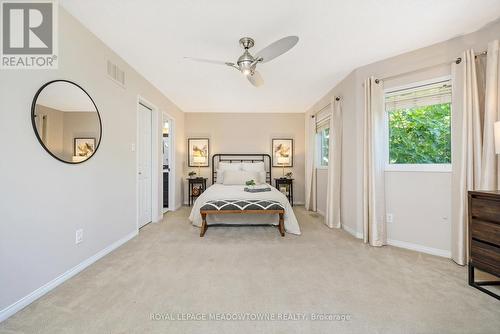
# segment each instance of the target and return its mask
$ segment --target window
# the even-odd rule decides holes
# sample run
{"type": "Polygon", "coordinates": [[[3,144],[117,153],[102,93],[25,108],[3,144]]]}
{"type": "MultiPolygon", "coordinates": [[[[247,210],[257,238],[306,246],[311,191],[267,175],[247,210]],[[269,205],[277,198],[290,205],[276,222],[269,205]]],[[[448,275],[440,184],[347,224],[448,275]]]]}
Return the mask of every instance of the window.
{"type": "Polygon", "coordinates": [[[317,146],[316,151],[316,168],[328,168],[329,139],[330,115],[330,105],[328,105],[325,107],[316,114],[316,142],[317,146]]]}
{"type": "Polygon", "coordinates": [[[329,144],[329,128],[325,128],[318,133],[316,134],[318,145],[318,162],[317,166],[320,167],[328,167],[329,144]]]}
{"type": "Polygon", "coordinates": [[[451,162],[451,86],[449,79],[431,83],[415,85],[411,88],[400,89],[386,92],[385,97],[385,108],[387,116],[388,138],[388,169],[443,170],[449,170],[451,162]]]}

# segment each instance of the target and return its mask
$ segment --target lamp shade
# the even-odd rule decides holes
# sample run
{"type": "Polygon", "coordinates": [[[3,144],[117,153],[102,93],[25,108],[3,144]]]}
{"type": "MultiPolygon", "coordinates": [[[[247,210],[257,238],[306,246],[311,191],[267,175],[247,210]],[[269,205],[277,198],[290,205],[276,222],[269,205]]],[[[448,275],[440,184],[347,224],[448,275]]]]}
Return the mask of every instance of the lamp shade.
{"type": "Polygon", "coordinates": [[[279,156],[277,159],[277,163],[280,164],[285,165],[283,164],[288,164],[290,161],[289,157],[279,156]]]}
{"type": "Polygon", "coordinates": [[[193,158],[193,162],[195,163],[199,163],[199,164],[207,162],[206,161],[206,157],[202,156],[194,156],[193,158]]]}
{"type": "Polygon", "coordinates": [[[495,148],[495,152],[496,154],[500,154],[500,121],[498,121],[494,123],[494,130],[495,148]]]}

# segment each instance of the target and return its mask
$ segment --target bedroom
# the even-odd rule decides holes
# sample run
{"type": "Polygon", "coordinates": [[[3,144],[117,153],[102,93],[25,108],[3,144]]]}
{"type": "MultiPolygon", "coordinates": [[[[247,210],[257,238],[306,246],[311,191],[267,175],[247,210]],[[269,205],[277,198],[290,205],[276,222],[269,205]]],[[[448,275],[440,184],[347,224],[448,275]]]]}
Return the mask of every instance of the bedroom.
{"type": "MultiPolygon", "coordinates": [[[[498,279],[498,228],[493,214],[500,206],[492,194],[478,192],[472,203],[480,203],[468,211],[467,190],[498,190],[494,124],[498,119],[498,42],[500,38],[499,1],[316,1],[257,1],[249,8],[239,1],[89,1],[61,0],[51,8],[53,40],[36,29],[37,13],[28,32],[52,47],[52,56],[39,55],[41,69],[27,68],[20,53],[8,54],[5,42],[23,44],[19,34],[3,38],[0,77],[0,135],[4,143],[0,167],[3,177],[0,195],[0,332],[32,333],[129,332],[222,332],[471,333],[495,333],[500,324],[498,287],[475,284],[498,279]],[[436,121],[443,146],[408,164],[415,145],[399,145],[401,156],[394,154],[396,128],[392,111],[407,108],[418,110],[435,105],[444,106],[436,121]],[[273,213],[234,207],[231,214],[207,213],[208,227],[201,238],[202,206],[221,197],[225,200],[263,199],[276,202],[273,213]],[[62,136],[58,147],[51,145],[51,117],[63,127],[86,124],[88,130],[62,136]],[[278,56],[268,62],[257,60],[245,76],[246,67],[226,66],[244,54],[246,45],[251,56],[278,56]],[[469,241],[468,212],[488,231],[469,241]],[[477,249],[487,259],[471,263],[470,251],[477,249]],[[285,234],[280,236],[279,211],[283,213],[285,234]],[[88,117],[92,111],[94,123],[66,119],[88,117]],[[477,274],[469,286],[469,270],[476,264],[477,274]],[[243,187],[271,189],[254,195],[243,187]],[[214,65],[185,57],[222,61],[214,65]],[[212,190],[238,188],[236,194],[212,190]],[[65,111],[61,117],[52,115],[55,109],[65,111]]],[[[14,6],[8,30],[21,23],[19,1],[1,1],[3,15],[7,4],[14,6]]],[[[1,16],[5,32],[7,16],[1,16]]],[[[438,131],[431,126],[425,135],[438,131]]]]}

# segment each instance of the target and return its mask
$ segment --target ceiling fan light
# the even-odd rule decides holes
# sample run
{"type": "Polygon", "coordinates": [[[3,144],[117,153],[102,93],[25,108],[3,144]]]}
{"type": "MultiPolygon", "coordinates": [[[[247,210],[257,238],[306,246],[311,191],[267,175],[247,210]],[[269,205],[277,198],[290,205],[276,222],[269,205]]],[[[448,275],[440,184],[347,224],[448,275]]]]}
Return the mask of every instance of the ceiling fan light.
{"type": "Polygon", "coordinates": [[[243,75],[247,76],[251,74],[251,73],[250,69],[245,68],[245,69],[242,70],[243,75]]]}

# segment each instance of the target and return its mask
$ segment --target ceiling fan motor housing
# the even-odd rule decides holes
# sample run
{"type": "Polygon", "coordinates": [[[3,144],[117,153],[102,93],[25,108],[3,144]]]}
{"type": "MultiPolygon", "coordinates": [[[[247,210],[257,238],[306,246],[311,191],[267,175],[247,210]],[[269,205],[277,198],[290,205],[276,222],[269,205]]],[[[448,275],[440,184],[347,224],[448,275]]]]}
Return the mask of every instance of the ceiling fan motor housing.
{"type": "Polygon", "coordinates": [[[246,50],[253,47],[254,45],[254,40],[252,38],[248,37],[244,37],[239,40],[239,44],[246,50]]]}
{"type": "Polygon", "coordinates": [[[256,64],[254,62],[254,57],[247,51],[249,50],[245,50],[245,52],[238,59],[237,64],[241,72],[246,75],[251,74],[255,68],[256,64]]]}

